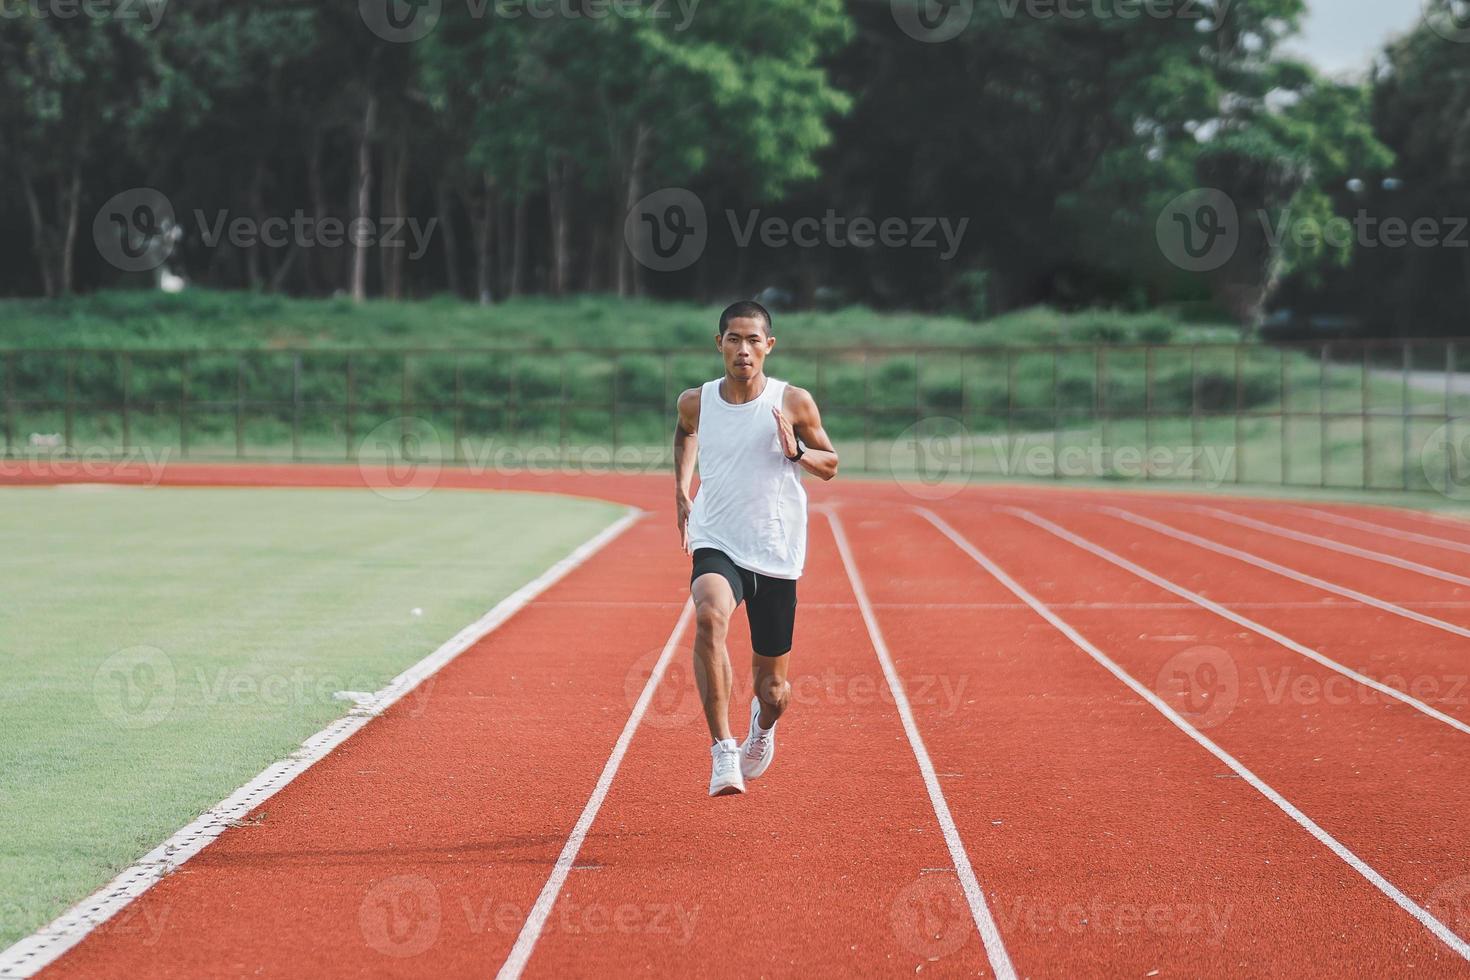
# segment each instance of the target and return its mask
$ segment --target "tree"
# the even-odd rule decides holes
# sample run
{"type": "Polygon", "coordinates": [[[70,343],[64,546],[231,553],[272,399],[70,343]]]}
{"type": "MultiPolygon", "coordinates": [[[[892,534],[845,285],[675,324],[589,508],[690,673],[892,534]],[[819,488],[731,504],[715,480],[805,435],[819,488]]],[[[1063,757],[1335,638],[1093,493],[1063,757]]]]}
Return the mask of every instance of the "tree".
{"type": "MultiPolygon", "coordinates": [[[[542,189],[548,196],[549,285],[554,293],[569,283],[571,227],[606,229],[583,238],[602,241],[609,282],[620,295],[638,291],[637,269],[621,246],[623,218],[651,186],[687,181],[718,168],[758,194],[777,195],[795,180],[817,176],[813,155],[830,138],[825,119],[847,107],[845,98],[831,86],[819,60],[844,42],[849,30],[840,0],[785,1],[704,7],[686,24],[671,18],[668,5],[650,5],[605,17],[499,18],[484,24],[468,13],[447,17],[423,47],[427,87],[437,112],[470,130],[469,158],[491,186],[517,200],[542,189]],[[580,190],[591,193],[593,216],[576,213],[580,190]]],[[[589,271],[598,257],[587,255],[589,271]]]]}
{"type": "Polygon", "coordinates": [[[130,135],[168,105],[178,88],[156,37],[141,20],[108,16],[46,17],[32,8],[22,8],[0,19],[0,80],[7,94],[0,104],[0,132],[6,134],[0,152],[17,178],[25,201],[45,294],[49,297],[68,294],[75,286],[75,257],[85,193],[83,174],[105,149],[121,149],[130,135]]]}
{"type": "Polygon", "coordinates": [[[1338,204],[1349,200],[1344,192],[1351,177],[1383,170],[1392,162],[1392,154],[1372,133],[1366,87],[1324,80],[1304,66],[1287,63],[1277,67],[1277,84],[1248,111],[1237,111],[1223,121],[1218,135],[1203,144],[1195,161],[1201,184],[1226,191],[1240,212],[1240,244],[1232,258],[1210,277],[1217,296],[1247,331],[1259,325],[1267,302],[1288,274],[1315,276],[1327,265],[1346,266],[1354,251],[1351,216],[1339,213],[1338,204]],[[1273,96],[1281,103],[1279,108],[1270,105],[1273,96]]]}
{"type": "Polygon", "coordinates": [[[1335,285],[1400,333],[1411,336],[1464,333],[1470,300],[1470,233],[1454,227],[1470,214],[1470,45],[1449,40],[1464,37],[1449,19],[1452,11],[1448,0],[1434,0],[1427,6],[1425,23],[1388,47],[1372,79],[1372,116],[1378,137],[1397,155],[1392,173],[1366,173],[1358,204],[1377,221],[1394,219],[1406,226],[1426,220],[1439,230],[1435,240],[1360,250],[1335,285]]]}
{"type": "Polygon", "coordinates": [[[1277,45],[1293,31],[1304,9],[1303,0],[1223,0],[1219,2],[1128,5],[977,3],[962,29],[949,40],[927,43],[901,24],[889,2],[854,0],[850,5],[859,26],[858,41],[836,60],[837,83],[858,93],[857,109],[838,126],[838,140],[823,157],[833,191],[845,213],[969,216],[973,221],[957,261],[945,264],[924,253],[866,252],[868,263],[851,270],[851,280],[873,283],[891,303],[915,303],[945,295],[960,270],[987,270],[998,308],[1069,296],[1080,303],[1113,297],[1075,288],[1079,279],[1105,272],[1126,289],[1159,264],[1152,219],[1158,205],[1197,183],[1192,164],[1200,146],[1230,118],[1260,104],[1276,86],[1277,45]]]}

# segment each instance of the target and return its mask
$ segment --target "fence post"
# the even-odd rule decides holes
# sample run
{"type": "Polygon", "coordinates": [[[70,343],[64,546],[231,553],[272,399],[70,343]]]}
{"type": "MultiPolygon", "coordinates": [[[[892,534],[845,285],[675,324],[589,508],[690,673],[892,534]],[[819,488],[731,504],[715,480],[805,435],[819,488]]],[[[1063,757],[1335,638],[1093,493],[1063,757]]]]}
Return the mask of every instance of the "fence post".
{"type": "Polygon", "coordinates": [[[408,461],[410,456],[408,420],[410,401],[410,352],[404,351],[401,356],[400,381],[399,426],[400,431],[398,453],[401,460],[408,461]]]}
{"type": "Polygon", "coordinates": [[[299,351],[293,353],[292,360],[291,389],[291,444],[293,461],[300,461],[300,426],[301,402],[300,381],[302,356],[299,351]]]}
{"type": "Polygon", "coordinates": [[[454,459],[457,464],[465,463],[465,458],[463,450],[463,392],[462,369],[462,351],[456,351],[454,365],[454,459]]]}
{"type": "Polygon", "coordinates": [[[1152,445],[1152,426],[1154,411],[1154,346],[1145,346],[1145,401],[1144,424],[1144,463],[1143,467],[1145,482],[1152,479],[1151,453],[1152,445]]]}
{"type": "Polygon", "coordinates": [[[355,461],[357,456],[354,438],[355,392],[355,375],[354,354],[350,351],[346,354],[345,363],[345,398],[344,413],[345,453],[348,461],[355,461]]]}
{"type": "Polygon", "coordinates": [[[611,393],[612,435],[613,439],[611,471],[616,471],[616,460],[620,442],[619,420],[620,410],[620,371],[621,363],[619,357],[615,356],[612,363],[611,393]]]}
{"type": "Polygon", "coordinates": [[[1408,341],[1404,341],[1402,347],[1402,380],[1401,453],[1401,488],[1407,492],[1409,485],[1409,447],[1412,434],[1412,401],[1410,396],[1412,364],[1412,347],[1408,341]]]}
{"type": "MultiPolygon", "coordinates": [[[[918,426],[923,417],[921,389],[921,353],[915,350],[914,357],[914,425],[918,426]]],[[[918,433],[914,432],[917,440],[918,433]]]]}
{"type": "Polygon", "coordinates": [[[1200,410],[1198,364],[1198,344],[1190,347],[1191,405],[1191,441],[1190,454],[1194,461],[1191,473],[1191,482],[1198,482],[1200,469],[1199,462],[1203,455],[1202,441],[1200,427],[1200,410]]]}
{"type": "Polygon", "coordinates": [[[1235,458],[1234,472],[1236,485],[1241,484],[1245,478],[1245,458],[1243,452],[1241,425],[1241,415],[1243,411],[1243,390],[1242,347],[1238,342],[1234,349],[1235,394],[1233,420],[1233,438],[1235,458]]]}
{"type": "Polygon", "coordinates": [[[1279,383],[1281,394],[1281,413],[1279,446],[1280,478],[1281,485],[1285,486],[1290,484],[1288,446],[1290,403],[1286,349],[1282,348],[1279,352],[1279,383]]]}
{"type": "Polygon", "coordinates": [[[189,400],[189,386],[191,355],[186,353],[181,357],[180,368],[179,432],[180,452],[182,457],[187,459],[189,451],[189,427],[188,422],[189,400]]]}
{"type": "Polygon", "coordinates": [[[520,399],[519,378],[515,353],[507,357],[510,373],[510,381],[507,405],[507,414],[506,433],[508,441],[513,441],[519,448],[519,403],[520,399]]]}
{"type": "Polygon", "coordinates": [[[1372,449],[1370,399],[1370,382],[1369,345],[1364,341],[1361,352],[1360,407],[1360,426],[1361,452],[1363,471],[1363,489],[1372,488],[1372,473],[1371,469],[1372,449]]]}
{"type": "MultiPolygon", "coordinates": [[[[962,471],[968,480],[973,471],[974,461],[974,451],[968,425],[969,413],[967,390],[967,354],[962,351],[959,358],[960,386],[960,459],[962,471]]],[[[819,389],[820,389],[821,365],[820,360],[818,366],[819,389]]]]}
{"type": "MultiPolygon", "coordinates": [[[[660,413],[667,412],[671,403],[670,394],[671,380],[670,355],[668,351],[662,351],[661,356],[662,375],[661,390],[662,396],[661,400],[660,413]]],[[[669,459],[672,464],[672,446],[666,442],[665,447],[660,453],[661,457],[665,453],[670,453],[669,459]]],[[[676,409],[676,421],[677,419],[677,407],[676,409]]]]}
{"type": "Polygon", "coordinates": [[[1450,341],[1446,343],[1445,362],[1445,382],[1444,399],[1446,462],[1444,477],[1444,493],[1448,498],[1453,490],[1449,461],[1454,445],[1455,418],[1453,414],[1452,392],[1454,368],[1456,361],[1456,342],[1450,341]]]}
{"type": "Polygon", "coordinates": [[[124,352],[122,356],[122,412],[123,454],[127,455],[130,451],[131,437],[130,401],[131,395],[131,354],[124,352]]]}
{"type": "Polygon", "coordinates": [[[14,453],[14,412],[15,390],[15,362],[16,354],[13,350],[6,353],[6,363],[5,420],[4,427],[5,455],[10,458],[14,453]]]}
{"type": "MultiPolygon", "coordinates": [[[[1110,469],[1111,461],[1109,430],[1107,412],[1106,359],[1107,347],[1098,343],[1094,348],[1094,415],[1098,424],[1099,435],[1110,469]]],[[[1101,477],[1105,474],[1100,472],[1093,475],[1101,477]]]]}
{"type": "Polygon", "coordinates": [[[863,456],[863,472],[871,472],[870,457],[872,434],[872,414],[870,356],[870,352],[865,348],[863,352],[863,429],[864,433],[863,456]]]}
{"type": "Polygon", "coordinates": [[[66,399],[65,408],[64,435],[66,448],[69,455],[76,455],[74,439],[75,401],[75,383],[76,351],[69,351],[67,356],[66,379],[66,399]]]}
{"type": "Polygon", "coordinates": [[[560,396],[558,408],[558,461],[561,466],[565,466],[568,458],[567,433],[567,405],[568,397],[567,374],[567,355],[563,352],[559,357],[559,376],[560,396]]]}
{"type": "Polygon", "coordinates": [[[1005,364],[1007,384],[1006,445],[1006,453],[1004,469],[1007,476],[1014,475],[1009,472],[1011,461],[1015,459],[1014,448],[1015,379],[1015,352],[1013,348],[1007,348],[1005,352],[1005,364]]]}
{"type": "Polygon", "coordinates": [[[245,409],[244,364],[244,353],[237,355],[236,362],[236,393],[235,426],[236,459],[244,458],[244,413],[245,409]]]}
{"type": "Polygon", "coordinates": [[[1052,464],[1052,479],[1060,479],[1061,475],[1060,464],[1060,439],[1061,417],[1059,371],[1060,349],[1053,346],[1052,353],[1052,402],[1053,414],[1052,447],[1053,451],[1052,464]]]}
{"type": "Polygon", "coordinates": [[[1328,446],[1329,428],[1326,403],[1328,395],[1327,376],[1330,343],[1324,342],[1319,352],[1319,380],[1318,403],[1319,425],[1319,487],[1325,487],[1327,483],[1327,474],[1329,463],[1329,453],[1328,446]]]}

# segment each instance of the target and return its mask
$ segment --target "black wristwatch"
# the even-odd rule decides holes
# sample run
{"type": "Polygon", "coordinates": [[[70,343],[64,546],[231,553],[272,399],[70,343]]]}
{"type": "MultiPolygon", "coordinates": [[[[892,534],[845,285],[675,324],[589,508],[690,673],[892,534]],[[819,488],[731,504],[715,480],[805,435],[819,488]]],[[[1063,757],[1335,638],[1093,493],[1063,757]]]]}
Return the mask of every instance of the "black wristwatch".
{"type": "Polygon", "coordinates": [[[784,457],[793,462],[797,462],[804,456],[804,449],[798,441],[798,448],[795,455],[788,456],[784,457]]]}

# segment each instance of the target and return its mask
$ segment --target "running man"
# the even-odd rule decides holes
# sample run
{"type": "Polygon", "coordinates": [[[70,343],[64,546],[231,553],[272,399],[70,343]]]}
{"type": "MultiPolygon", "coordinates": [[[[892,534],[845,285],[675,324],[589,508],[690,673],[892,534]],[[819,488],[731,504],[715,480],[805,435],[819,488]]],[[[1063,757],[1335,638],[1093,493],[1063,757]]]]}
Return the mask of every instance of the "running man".
{"type": "Polygon", "coordinates": [[[789,702],[788,664],[797,603],[796,584],[803,571],[806,545],[806,497],[800,478],[803,469],[826,481],[836,476],[839,458],[823,428],[817,405],[809,392],[764,374],[764,361],[776,344],[769,313],[759,302],[743,301],[730,305],[720,317],[716,346],[724,358],[724,376],[680,394],[674,442],[677,521],[685,553],[692,555],[691,595],[696,609],[695,673],[712,741],[711,796],[743,793],[745,779],[762,776],[775,756],[775,726],[789,702]],[[742,745],[732,737],[728,716],[733,674],[725,640],[730,617],[744,601],[754,653],[752,665],[755,696],[750,704],[750,730],[742,745]],[[701,480],[698,495],[691,500],[691,485],[697,461],[701,480]]]}

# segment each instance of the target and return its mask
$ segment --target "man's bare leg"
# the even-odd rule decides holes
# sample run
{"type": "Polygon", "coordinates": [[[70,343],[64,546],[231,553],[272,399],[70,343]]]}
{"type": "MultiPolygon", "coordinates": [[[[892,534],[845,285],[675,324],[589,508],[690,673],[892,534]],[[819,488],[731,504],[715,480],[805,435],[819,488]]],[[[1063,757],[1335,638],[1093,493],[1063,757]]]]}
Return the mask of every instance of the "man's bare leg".
{"type": "Polygon", "coordinates": [[[754,691],[761,704],[758,724],[764,730],[769,731],[789,705],[791,686],[787,678],[787,670],[790,657],[789,653],[778,657],[752,656],[752,670],[754,691]]]}
{"type": "Polygon", "coordinates": [[[691,585],[691,593],[695,606],[696,629],[693,658],[695,676],[712,740],[718,742],[732,738],[728,714],[733,675],[726,643],[729,620],[735,609],[735,598],[728,581],[721,574],[711,573],[698,576],[691,585]]]}

